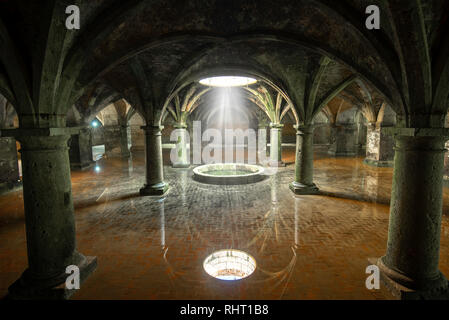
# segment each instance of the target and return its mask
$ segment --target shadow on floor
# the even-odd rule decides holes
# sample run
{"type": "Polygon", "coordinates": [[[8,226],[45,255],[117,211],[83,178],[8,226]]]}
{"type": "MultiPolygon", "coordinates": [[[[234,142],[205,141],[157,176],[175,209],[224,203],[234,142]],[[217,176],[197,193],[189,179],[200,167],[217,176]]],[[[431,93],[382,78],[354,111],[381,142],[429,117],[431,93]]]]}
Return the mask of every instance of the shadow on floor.
{"type": "Polygon", "coordinates": [[[97,206],[103,204],[107,203],[111,203],[123,201],[141,197],[140,193],[138,192],[133,192],[135,193],[128,194],[120,197],[98,201],[80,202],[76,203],[75,206],[75,210],[82,209],[84,209],[97,206]]]}
{"type": "Polygon", "coordinates": [[[319,193],[318,195],[336,198],[343,199],[353,200],[365,202],[373,203],[377,204],[390,205],[390,198],[372,197],[371,197],[367,195],[351,193],[343,192],[338,192],[328,191],[320,189],[319,193]]]}

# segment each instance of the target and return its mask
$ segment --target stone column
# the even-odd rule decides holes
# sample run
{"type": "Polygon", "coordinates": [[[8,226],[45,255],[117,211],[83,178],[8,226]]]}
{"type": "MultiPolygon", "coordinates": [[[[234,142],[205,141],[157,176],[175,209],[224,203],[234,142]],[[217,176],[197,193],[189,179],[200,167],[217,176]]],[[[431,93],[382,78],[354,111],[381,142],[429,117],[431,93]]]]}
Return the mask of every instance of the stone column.
{"type": "MultiPolygon", "coordinates": [[[[446,152],[444,158],[444,171],[443,178],[444,176],[444,181],[446,184],[447,187],[447,183],[449,180],[449,152],[446,152]]],[[[449,150],[449,139],[447,142],[446,140],[445,146],[446,150],[449,150]]]]}
{"type": "Polygon", "coordinates": [[[79,130],[79,133],[72,136],[70,140],[70,148],[69,152],[70,164],[72,170],[82,170],[86,169],[90,167],[94,164],[92,153],[92,133],[91,128],[87,127],[79,130]]]}
{"type": "Polygon", "coordinates": [[[369,123],[367,127],[367,136],[366,157],[363,163],[370,165],[380,167],[393,167],[394,149],[394,140],[391,136],[387,135],[379,124],[375,123],[369,123]]]}
{"type": "Polygon", "coordinates": [[[174,125],[175,129],[178,135],[176,136],[178,137],[176,151],[177,149],[177,156],[172,159],[173,163],[173,168],[190,168],[190,143],[189,134],[187,129],[187,125],[174,125]]]}
{"type": "Polygon", "coordinates": [[[96,257],[86,257],[76,251],[74,207],[71,187],[70,166],[68,152],[68,142],[69,134],[49,136],[36,135],[16,136],[21,144],[23,179],[23,192],[28,258],[28,268],[16,282],[10,286],[9,291],[12,297],[21,299],[38,298],[42,299],[51,298],[67,298],[75,291],[65,289],[66,271],[66,266],[75,265],[80,269],[80,277],[81,283],[96,267],[96,257]]]}
{"type": "Polygon", "coordinates": [[[130,152],[129,143],[131,140],[131,134],[130,127],[127,125],[120,125],[120,141],[121,157],[125,158],[129,158],[130,156],[130,152]]]}
{"type": "Polygon", "coordinates": [[[290,188],[294,193],[299,195],[310,194],[314,194],[318,193],[318,189],[313,180],[313,170],[314,172],[313,163],[313,125],[308,125],[306,126],[296,126],[297,132],[296,159],[295,164],[295,181],[290,184],[290,188]]]}
{"type": "Polygon", "coordinates": [[[116,157],[120,157],[121,155],[121,131],[120,126],[115,125],[113,126],[106,126],[102,127],[104,137],[105,153],[107,157],[111,158],[116,157]]]}
{"type": "Polygon", "coordinates": [[[258,128],[257,143],[257,147],[258,163],[264,165],[266,165],[269,161],[268,157],[267,156],[267,129],[268,125],[261,123],[259,123],[258,128]]]}
{"type": "Polygon", "coordinates": [[[331,131],[332,137],[331,137],[333,142],[328,152],[330,155],[337,156],[356,156],[356,128],[355,124],[345,124],[333,126],[331,131]]]}
{"type": "Polygon", "coordinates": [[[357,122],[356,125],[356,149],[357,153],[365,151],[366,153],[367,126],[363,123],[361,122],[357,122]]]}
{"type": "Polygon", "coordinates": [[[20,184],[20,177],[19,173],[17,153],[16,140],[11,137],[0,137],[0,192],[3,190],[7,190],[11,189],[15,186],[20,184]]]}
{"type": "Polygon", "coordinates": [[[279,124],[274,124],[273,122],[270,126],[270,166],[275,167],[281,167],[286,165],[282,161],[282,131],[283,125],[279,124]]]}
{"type": "Polygon", "coordinates": [[[442,210],[442,184],[445,138],[437,136],[396,136],[396,151],[394,161],[394,171],[390,210],[390,217],[387,250],[386,255],[377,261],[382,274],[391,288],[403,298],[432,298],[447,289],[448,284],[447,280],[438,269],[442,210]]]}
{"type": "Polygon", "coordinates": [[[161,131],[164,128],[161,126],[147,126],[141,128],[145,130],[146,142],[146,185],[140,190],[140,194],[144,196],[157,195],[164,195],[168,189],[168,184],[164,183],[163,162],[161,131]]]}

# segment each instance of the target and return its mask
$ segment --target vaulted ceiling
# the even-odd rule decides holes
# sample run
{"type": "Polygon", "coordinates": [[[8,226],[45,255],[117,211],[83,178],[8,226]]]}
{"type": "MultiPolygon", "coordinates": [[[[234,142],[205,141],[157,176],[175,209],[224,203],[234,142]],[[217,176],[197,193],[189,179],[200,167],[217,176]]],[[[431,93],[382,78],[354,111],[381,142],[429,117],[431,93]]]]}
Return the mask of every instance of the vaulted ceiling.
{"type": "Polygon", "coordinates": [[[115,0],[43,1],[5,0],[0,2],[0,92],[14,104],[22,120],[20,125],[32,127],[55,125],[39,115],[64,115],[75,104],[89,114],[114,95],[125,98],[151,125],[159,122],[164,108],[175,94],[204,75],[233,74],[251,75],[270,83],[286,94],[292,100],[302,121],[310,121],[327,97],[332,98],[343,83],[345,95],[358,94],[354,83],[344,83],[353,75],[375,95],[385,100],[398,113],[401,126],[442,127],[448,106],[449,86],[449,34],[449,2],[442,0],[421,1],[417,0],[331,0],[203,0],[190,1],[168,0],[115,0]],[[81,30],[65,29],[65,7],[70,4],[79,5],[81,13],[81,30]],[[381,8],[381,30],[367,30],[365,8],[373,3],[381,8]],[[332,60],[323,69],[322,64],[324,55],[332,60]]]}

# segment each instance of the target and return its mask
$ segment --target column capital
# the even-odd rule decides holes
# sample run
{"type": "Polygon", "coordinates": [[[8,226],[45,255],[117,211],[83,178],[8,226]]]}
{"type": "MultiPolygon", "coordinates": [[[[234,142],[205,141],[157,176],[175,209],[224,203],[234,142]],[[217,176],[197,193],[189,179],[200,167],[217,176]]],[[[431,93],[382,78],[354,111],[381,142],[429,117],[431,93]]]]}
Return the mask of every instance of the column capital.
{"type": "Polygon", "coordinates": [[[36,152],[53,152],[59,150],[69,150],[68,141],[71,136],[69,135],[55,135],[53,136],[21,136],[16,138],[21,144],[20,154],[21,153],[29,151],[36,152]]]}
{"type": "Polygon", "coordinates": [[[269,126],[271,129],[281,129],[285,126],[283,124],[275,123],[270,123],[269,126]]]}
{"type": "Polygon", "coordinates": [[[187,124],[175,124],[173,127],[176,129],[186,129],[188,128],[187,124]]]}
{"type": "Polygon", "coordinates": [[[39,113],[32,113],[28,114],[20,113],[19,118],[21,127],[30,127],[32,128],[36,126],[45,127],[66,127],[67,123],[66,121],[67,115],[65,114],[43,113],[37,112],[39,113]]]}
{"type": "Polygon", "coordinates": [[[394,136],[396,141],[394,148],[395,152],[408,152],[412,151],[414,152],[437,153],[444,153],[448,150],[445,149],[445,143],[447,138],[444,136],[414,136],[398,135],[394,136]]]}
{"type": "Polygon", "coordinates": [[[71,134],[73,135],[88,134],[92,133],[93,128],[89,125],[85,125],[81,126],[73,127],[73,132],[71,134]]]}
{"type": "Polygon", "coordinates": [[[46,128],[28,128],[6,129],[1,129],[1,137],[14,137],[17,139],[24,137],[38,137],[61,136],[77,134],[82,130],[85,129],[84,125],[79,127],[68,127],[46,128]]]}
{"type": "Polygon", "coordinates": [[[148,135],[161,135],[161,132],[164,128],[164,126],[142,126],[141,129],[143,129],[146,133],[148,135]]]}
{"type": "Polygon", "coordinates": [[[367,122],[367,128],[376,129],[378,125],[378,123],[376,122],[367,122]]]}
{"type": "Polygon", "coordinates": [[[292,126],[297,130],[297,135],[305,134],[309,134],[313,133],[314,127],[316,127],[312,124],[308,124],[310,125],[296,125],[292,126]]]}

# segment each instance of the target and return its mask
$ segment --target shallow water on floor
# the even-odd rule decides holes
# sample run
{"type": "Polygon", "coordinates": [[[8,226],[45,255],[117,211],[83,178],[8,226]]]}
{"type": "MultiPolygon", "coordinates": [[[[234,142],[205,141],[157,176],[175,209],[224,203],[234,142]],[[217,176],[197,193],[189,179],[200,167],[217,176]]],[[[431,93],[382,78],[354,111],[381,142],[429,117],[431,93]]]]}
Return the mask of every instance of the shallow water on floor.
{"type": "MultiPolygon", "coordinates": [[[[267,180],[254,184],[239,186],[222,186],[206,185],[192,180],[192,170],[165,167],[165,177],[171,188],[164,198],[140,197],[138,192],[144,183],[144,164],[142,156],[136,156],[131,160],[103,159],[98,162],[101,171],[72,172],[72,180],[76,219],[78,250],[84,254],[98,256],[98,269],[82,286],[74,299],[392,299],[387,290],[370,291],[365,288],[367,258],[382,256],[385,252],[388,226],[388,205],[371,202],[388,200],[392,170],[373,168],[364,165],[361,158],[317,158],[315,175],[317,183],[329,196],[294,196],[288,187],[294,176],[294,169],[292,165],[280,169],[267,180]],[[204,271],[203,262],[211,253],[224,249],[238,249],[250,254],[257,262],[257,268],[250,277],[238,281],[225,281],[212,278],[204,271]],[[359,200],[342,199],[337,196],[357,196],[359,200]]],[[[0,295],[5,294],[8,286],[18,278],[27,265],[23,206],[20,191],[0,197],[0,295]]],[[[449,276],[449,222],[446,215],[443,220],[440,269],[449,276]]]]}

